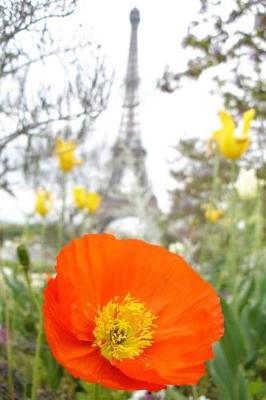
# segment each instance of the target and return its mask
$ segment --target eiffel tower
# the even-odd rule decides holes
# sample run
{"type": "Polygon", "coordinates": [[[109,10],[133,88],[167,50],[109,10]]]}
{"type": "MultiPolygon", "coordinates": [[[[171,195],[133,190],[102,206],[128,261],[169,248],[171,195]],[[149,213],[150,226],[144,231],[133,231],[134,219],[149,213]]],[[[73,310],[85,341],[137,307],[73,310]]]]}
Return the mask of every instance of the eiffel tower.
{"type": "Polygon", "coordinates": [[[133,8],[130,13],[131,33],[125,83],[125,88],[119,132],[117,139],[112,150],[112,157],[110,161],[110,176],[106,191],[103,194],[104,201],[97,214],[98,229],[102,231],[108,229],[108,225],[113,221],[127,217],[137,217],[146,227],[140,235],[147,239],[158,239],[158,228],[154,226],[154,221],[158,221],[159,211],[156,199],[152,192],[148,178],[145,164],[146,160],[146,151],[142,144],[139,117],[139,111],[140,101],[139,92],[140,80],[138,68],[138,28],[140,21],[140,14],[138,8],[133,8]],[[152,231],[154,232],[149,235],[146,231],[152,231]]]}
{"type": "Polygon", "coordinates": [[[140,103],[139,94],[139,89],[140,81],[138,69],[138,50],[137,33],[140,20],[140,15],[138,9],[134,8],[130,13],[131,33],[128,60],[125,84],[125,91],[119,133],[117,140],[113,148],[113,168],[110,181],[110,187],[114,190],[120,191],[123,190],[123,179],[129,179],[125,176],[130,171],[134,175],[138,185],[144,189],[148,189],[148,181],[145,164],[146,152],[142,145],[141,140],[139,117],[139,107],[140,103]]]}

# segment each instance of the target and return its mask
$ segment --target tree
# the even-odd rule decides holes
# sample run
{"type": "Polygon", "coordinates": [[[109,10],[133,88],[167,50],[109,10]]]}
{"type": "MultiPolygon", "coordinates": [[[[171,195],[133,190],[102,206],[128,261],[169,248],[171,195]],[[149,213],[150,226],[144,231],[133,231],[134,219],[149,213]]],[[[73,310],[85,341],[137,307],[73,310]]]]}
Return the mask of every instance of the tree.
{"type": "MultiPolygon", "coordinates": [[[[227,2],[219,0],[200,0],[198,18],[189,25],[187,33],[183,41],[183,47],[188,50],[189,57],[186,68],[182,71],[172,72],[167,68],[160,82],[160,89],[165,92],[170,93],[176,90],[189,79],[199,80],[204,74],[208,74],[213,83],[213,91],[220,94],[224,101],[224,106],[233,114],[235,121],[240,122],[243,112],[250,108],[256,108],[256,119],[252,125],[251,142],[249,150],[239,162],[239,166],[257,168],[257,174],[260,179],[266,179],[266,154],[265,149],[266,143],[265,126],[266,108],[265,61],[266,39],[265,22],[266,3],[259,0],[234,0],[227,2]]],[[[196,235],[202,235],[203,213],[200,206],[203,202],[207,202],[208,194],[205,190],[205,186],[210,188],[213,167],[214,157],[207,158],[203,157],[203,143],[194,139],[179,142],[177,157],[180,166],[172,173],[177,183],[177,188],[172,194],[173,203],[170,220],[184,216],[186,229],[194,236],[193,240],[197,239],[196,235]],[[195,151],[197,155],[197,161],[195,157],[195,151]],[[198,232],[195,226],[199,227],[198,232]],[[181,181],[183,186],[179,186],[181,181]],[[190,224],[188,219],[190,214],[190,224]]],[[[224,159],[222,170],[224,174],[231,168],[224,159]]],[[[229,176],[225,175],[222,180],[225,194],[229,176]]],[[[171,235],[173,240],[175,235],[171,235]]]]}
{"type": "Polygon", "coordinates": [[[171,174],[176,183],[176,188],[171,191],[171,210],[168,219],[168,226],[165,239],[168,243],[174,242],[179,238],[185,238],[193,243],[197,243],[201,240],[203,231],[207,221],[205,217],[205,210],[209,203],[218,209],[227,198],[227,190],[221,197],[217,195],[223,193],[222,187],[225,187],[225,182],[230,181],[230,165],[224,160],[220,160],[220,173],[219,182],[214,182],[213,176],[215,165],[214,157],[208,154],[206,142],[199,139],[191,138],[189,139],[181,139],[176,149],[176,157],[174,166],[172,167],[171,174]]]}
{"type": "Polygon", "coordinates": [[[89,122],[94,119],[105,109],[109,95],[112,81],[112,73],[109,72],[100,46],[72,32],[71,39],[59,37],[58,26],[64,27],[65,21],[75,12],[76,0],[45,0],[25,1],[15,0],[11,2],[4,0],[0,10],[0,86],[1,90],[0,115],[1,130],[0,141],[0,156],[1,160],[0,179],[0,187],[10,191],[9,173],[23,167],[25,172],[31,167],[33,161],[40,156],[44,157],[51,154],[55,133],[66,124],[75,124],[75,139],[81,140],[88,131],[89,122]]]}
{"type": "Polygon", "coordinates": [[[257,0],[233,0],[227,4],[220,0],[200,0],[201,6],[198,20],[191,23],[188,28],[188,32],[183,41],[184,48],[193,49],[194,56],[189,59],[186,70],[169,77],[177,81],[180,77],[199,78],[202,73],[208,69],[213,69],[214,79],[220,92],[224,96],[226,106],[230,109],[236,109],[241,113],[255,104],[259,116],[266,117],[265,105],[266,97],[265,74],[263,67],[265,61],[266,39],[265,25],[266,21],[265,13],[266,9],[265,1],[257,0]],[[223,71],[218,67],[223,66],[223,71]]]}
{"type": "Polygon", "coordinates": [[[182,71],[171,72],[167,69],[160,84],[161,90],[169,93],[177,89],[187,79],[200,79],[203,74],[208,72],[213,81],[213,90],[223,97],[225,107],[239,120],[243,112],[250,108],[256,108],[256,122],[253,129],[257,136],[254,142],[254,156],[260,164],[265,162],[266,153],[261,150],[266,144],[265,126],[266,108],[266,77],[265,62],[266,40],[266,2],[259,0],[234,0],[227,2],[219,0],[199,0],[200,8],[197,20],[189,25],[187,34],[184,38],[183,43],[184,48],[188,50],[189,58],[186,69],[182,71]]]}

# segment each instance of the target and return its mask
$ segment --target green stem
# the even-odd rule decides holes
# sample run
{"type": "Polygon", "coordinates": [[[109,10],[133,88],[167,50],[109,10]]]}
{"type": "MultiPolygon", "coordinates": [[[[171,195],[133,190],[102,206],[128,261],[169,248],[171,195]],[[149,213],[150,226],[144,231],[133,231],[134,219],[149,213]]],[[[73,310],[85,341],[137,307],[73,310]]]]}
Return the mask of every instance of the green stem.
{"type": "Polygon", "coordinates": [[[36,400],[37,398],[37,391],[39,380],[39,375],[40,355],[42,343],[43,331],[43,327],[42,310],[40,306],[39,308],[39,312],[38,325],[37,336],[35,354],[33,364],[32,385],[31,396],[31,400],[36,400]]]}
{"type": "Polygon", "coordinates": [[[8,379],[8,388],[9,398],[12,400],[14,399],[14,386],[12,372],[13,359],[12,354],[11,332],[11,330],[10,315],[8,302],[6,300],[5,309],[5,322],[7,334],[6,344],[7,356],[8,379]]]}
{"type": "Polygon", "coordinates": [[[216,200],[219,184],[220,178],[219,180],[220,162],[220,154],[218,150],[217,149],[215,156],[214,164],[213,169],[213,178],[211,196],[211,201],[215,202],[216,200]]]}
{"type": "Polygon", "coordinates": [[[25,280],[27,285],[28,291],[30,298],[31,305],[32,309],[32,314],[34,311],[35,305],[38,304],[36,301],[35,297],[33,293],[31,282],[30,276],[28,270],[24,268],[23,267],[24,277],[25,275],[25,280]]]}
{"type": "MultiPolygon", "coordinates": [[[[255,254],[259,255],[256,257],[260,257],[260,253],[261,245],[263,248],[263,221],[264,223],[263,214],[263,196],[262,192],[259,192],[259,196],[257,202],[254,215],[255,217],[255,223],[254,234],[253,247],[251,247],[255,250],[255,254]]],[[[255,288],[256,298],[259,298],[260,294],[261,287],[260,282],[260,269],[256,268],[254,272],[256,278],[255,283],[255,288]]]]}
{"type": "Polygon", "coordinates": [[[88,216],[87,218],[87,213],[84,213],[79,229],[80,236],[81,235],[85,234],[84,233],[84,229],[87,221],[88,216]]]}
{"type": "Polygon", "coordinates": [[[101,388],[99,384],[94,384],[93,387],[92,400],[101,400],[100,397],[101,388]]]}
{"type": "Polygon", "coordinates": [[[217,292],[219,293],[222,288],[222,286],[223,286],[226,274],[225,275],[224,271],[221,271],[219,274],[218,280],[217,281],[215,285],[217,292]]]}
{"type": "Polygon", "coordinates": [[[237,285],[237,254],[236,250],[237,245],[236,240],[236,236],[237,232],[236,228],[237,222],[236,212],[237,200],[235,188],[234,186],[236,178],[236,165],[235,161],[232,161],[231,170],[231,200],[229,205],[230,209],[230,224],[229,239],[227,255],[226,260],[226,264],[228,267],[228,274],[227,278],[229,278],[229,283],[231,291],[232,297],[232,303],[235,304],[237,285]]]}
{"type": "Polygon", "coordinates": [[[26,215],[26,218],[23,231],[24,242],[27,243],[28,243],[30,234],[29,219],[29,215],[26,215]]]}
{"type": "MultiPolygon", "coordinates": [[[[35,353],[33,364],[32,382],[31,399],[32,400],[36,400],[37,392],[39,381],[39,375],[40,357],[43,335],[43,323],[42,308],[38,301],[37,300],[33,295],[32,289],[29,280],[29,284],[33,298],[35,301],[37,305],[38,315],[38,320],[37,335],[35,353]]],[[[45,222],[43,222],[41,230],[41,260],[42,264],[41,266],[43,267],[44,260],[45,244],[45,235],[46,227],[45,222]]]]}
{"type": "Polygon", "coordinates": [[[15,398],[13,377],[12,373],[13,359],[12,351],[11,332],[10,310],[9,309],[9,297],[5,287],[5,278],[4,273],[2,269],[2,249],[0,244],[0,271],[2,280],[1,291],[0,289],[1,296],[4,306],[4,310],[5,326],[7,335],[6,342],[7,365],[7,371],[8,375],[7,379],[8,389],[8,395],[10,400],[14,400],[15,398]]]}
{"type": "Polygon", "coordinates": [[[43,221],[41,229],[41,264],[42,268],[43,268],[45,260],[45,242],[46,226],[45,221],[43,221]]]}
{"type": "Polygon", "coordinates": [[[260,248],[262,244],[263,234],[263,208],[262,193],[259,193],[259,197],[257,201],[257,204],[255,210],[255,221],[254,240],[254,247],[255,249],[259,249],[260,248]]]}
{"type": "MultiPolygon", "coordinates": [[[[212,177],[211,188],[209,198],[209,203],[211,203],[211,205],[215,205],[216,199],[218,195],[218,189],[220,180],[219,176],[220,168],[220,154],[218,150],[216,150],[214,162],[213,167],[213,172],[212,177]]],[[[202,260],[206,254],[205,253],[206,244],[209,243],[209,237],[211,233],[208,229],[208,235],[203,237],[202,241],[202,245],[200,247],[199,256],[199,260],[202,261],[202,260]]]]}
{"type": "Polygon", "coordinates": [[[66,197],[66,185],[67,181],[66,178],[66,174],[63,174],[62,177],[61,184],[62,200],[62,204],[60,218],[58,225],[58,250],[60,250],[64,242],[64,223],[65,217],[66,197]]]}
{"type": "Polygon", "coordinates": [[[192,392],[193,400],[198,400],[199,396],[198,389],[197,391],[197,387],[198,386],[194,385],[192,387],[192,392]]]}
{"type": "Polygon", "coordinates": [[[42,313],[42,309],[36,297],[33,292],[29,273],[27,269],[24,269],[24,274],[27,285],[31,303],[32,308],[32,312],[34,313],[35,305],[38,311],[38,318],[37,335],[35,353],[33,365],[32,383],[31,400],[36,400],[37,388],[38,388],[39,366],[40,352],[42,341],[43,328],[42,313]]]}

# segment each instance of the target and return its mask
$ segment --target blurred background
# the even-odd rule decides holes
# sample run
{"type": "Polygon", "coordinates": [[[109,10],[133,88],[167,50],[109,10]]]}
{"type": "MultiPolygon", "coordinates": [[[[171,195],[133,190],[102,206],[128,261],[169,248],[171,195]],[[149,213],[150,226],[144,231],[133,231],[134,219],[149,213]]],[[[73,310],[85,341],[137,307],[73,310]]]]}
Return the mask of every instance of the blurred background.
{"type": "MultiPolygon", "coordinates": [[[[0,399],[92,399],[89,385],[71,378],[54,362],[43,337],[36,300],[40,303],[48,272],[53,274],[56,255],[61,246],[72,238],[87,232],[111,232],[120,237],[137,237],[160,244],[181,255],[200,273],[215,286],[222,298],[226,332],[221,344],[217,345],[215,360],[208,364],[208,375],[199,383],[197,398],[216,400],[266,400],[266,280],[265,275],[266,239],[266,135],[265,131],[266,97],[266,5],[264,0],[190,0],[186,2],[125,0],[91,2],[87,0],[0,0],[0,243],[1,247],[0,306],[0,399]]],[[[190,388],[172,388],[153,398],[180,399],[196,398],[190,388]]],[[[129,399],[131,394],[106,391],[106,399],[129,399]]]]}

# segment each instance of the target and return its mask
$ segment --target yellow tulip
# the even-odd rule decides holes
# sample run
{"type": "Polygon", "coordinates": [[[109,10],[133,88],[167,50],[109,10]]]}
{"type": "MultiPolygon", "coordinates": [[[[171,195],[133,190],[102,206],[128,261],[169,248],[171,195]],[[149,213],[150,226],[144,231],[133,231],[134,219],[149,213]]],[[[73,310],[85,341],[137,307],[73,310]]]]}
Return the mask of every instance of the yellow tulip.
{"type": "Polygon", "coordinates": [[[36,213],[43,217],[44,217],[48,214],[52,207],[52,198],[51,193],[46,191],[42,189],[40,189],[36,192],[35,211],[36,213]]]}
{"type": "Polygon", "coordinates": [[[219,209],[215,209],[212,205],[207,205],[205,212],[205,218],[209,221],[213,223],[214,223],[221,218],[223,214],[223,210],[219,209]]]}
{"type": "Polygon", "coordinates": [[[73,188],[73,196],[74,202],[77,208],[83,208],[86,206],[87,198],[87,192],[85,188],[80,186],[77,186],[73,188]]]}
{"type": "Polygon", "coordinates": [[[88,192],[87,194],[86,207],[88,212],[91,213],[95,213],[98,209],[100,206],[102,201],[102,197],[98,193],[94,192],[88,192]]]}
{"type": "Polygon", "coordinates": [[[59,167],[62,171],[66,173],[71,171],[75,166],[80,165],[84,162],[83,161],[75,158],[74,152],[76,148],[76,143],[73,141],[65,141],[60,138],[59,137],[56,141],[55,149],[55,153],[58,157],[59,163],[59,167]]]}
{"type": "Polygon", "coordinates": [[[234,121],[231,115],[225,111],[221,111],[219,115],[222,127],[218,130],[213,132],[211,140],[216,141],[218,144],[219,149],[222,155],[226,158],[234,160],[238,159],[247,151],[250,142],[249,137],[249,133],[251,122],[255,116],[255,109],[250,109],[243,114],[243,123],[242,128],[239,133],[237,133],[234,121]]]}

